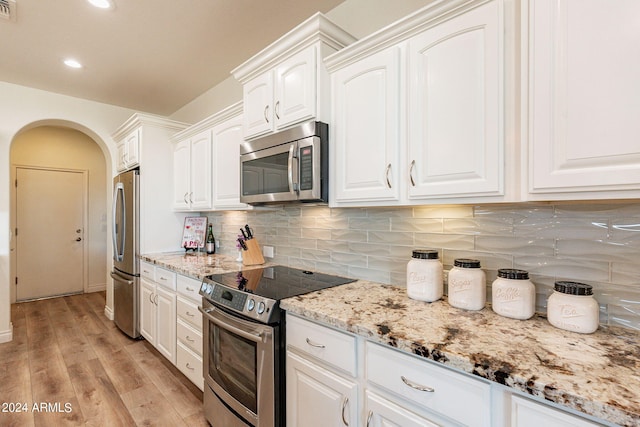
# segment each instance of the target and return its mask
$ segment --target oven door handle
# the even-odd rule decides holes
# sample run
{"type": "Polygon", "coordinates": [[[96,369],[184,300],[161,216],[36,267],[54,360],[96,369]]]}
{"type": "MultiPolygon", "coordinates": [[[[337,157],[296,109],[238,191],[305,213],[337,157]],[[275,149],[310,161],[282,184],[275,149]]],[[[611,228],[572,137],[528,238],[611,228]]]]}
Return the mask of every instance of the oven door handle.
{"type": "Polygon", "coordinates": [[[208,319],[212,322],[221,327],[242,337],[255,342],[262,342],[265,333],[253,334],[243,330],[227,323],[211,315],[211,312],[215,312],[215,308],[210,308],[204,309],[200,306],[198,306],[198,310],[208,319]]]}

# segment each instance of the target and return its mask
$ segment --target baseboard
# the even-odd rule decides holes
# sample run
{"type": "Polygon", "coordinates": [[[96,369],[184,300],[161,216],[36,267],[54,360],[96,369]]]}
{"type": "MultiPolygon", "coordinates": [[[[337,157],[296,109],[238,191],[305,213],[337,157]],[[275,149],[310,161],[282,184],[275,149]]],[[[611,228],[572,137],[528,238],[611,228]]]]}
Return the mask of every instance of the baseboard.
{"type": "Polygon", "coordinates": [[[10,330],[0,331],[0,343],[3,343],[12,341],[13,335],[13,325],[14,324],[10,323],[10,330]]]}
{"type": "Polygon", "coordinates": [[[105,307],[104,313],[107,318],[112,321],[114,320],[114,315],[113,311],[110,307],[106,306],[105,307]]]}
{"type": "Polygon", "coordinates": [[[95,284],[87,286],[86,290],[84,291],[87,293],[98,292],[107,290],[106,289],[106,284],[102,283],[104,284],[95,284]]]}

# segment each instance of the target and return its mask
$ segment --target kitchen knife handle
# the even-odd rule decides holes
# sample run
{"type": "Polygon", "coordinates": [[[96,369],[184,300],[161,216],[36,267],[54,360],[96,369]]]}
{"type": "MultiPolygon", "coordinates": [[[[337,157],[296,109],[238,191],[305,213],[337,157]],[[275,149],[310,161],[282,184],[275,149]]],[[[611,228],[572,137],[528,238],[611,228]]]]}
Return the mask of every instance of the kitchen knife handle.
{"type": "Polygon", "coordinates": [[[245,226],[245,228],[247,235],[247,239],[249,239],[249,240],[253,238],[253,233],[251,229],[247,223],[245,226]]]}

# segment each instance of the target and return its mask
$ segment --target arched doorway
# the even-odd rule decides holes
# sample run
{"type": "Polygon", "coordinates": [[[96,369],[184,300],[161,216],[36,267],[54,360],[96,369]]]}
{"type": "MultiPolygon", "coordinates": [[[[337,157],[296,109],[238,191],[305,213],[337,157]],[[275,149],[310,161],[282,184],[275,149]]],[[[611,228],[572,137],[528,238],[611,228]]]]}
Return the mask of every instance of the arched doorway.
{"type": "Polygon", "coordinates": [[[43,202],[32,182],[26,181],[32,186],[12,186],[12,229],[18,232],[12,258],[12,279],[11,301],[53,296],[66,293],[99,291],[106,289],[107,265],[107,235],[108,171],[104,153],[96,141],[85,133],[63,123],[33,125],[16,135],[11,146],[10,154],[12,181],[37,178],[46,184],[42,194],[64,194],[68,201],[59,203],[54,210],[53,204],[59,201],[54,197],[49,201],[43,202]],[[65,247],[66,243],[56,244],[39,244],[35,236],[41,235],[42,239],[54,239],[59,227],[67,218],[81,215],[82,225],[66,225],[72,235],[61,239],[73,241],[65,247]],[[31,274],[38,266],[51,269],[50,283],[41,283],[48,271],[31,274]],[[68,263],[55,274],[56,258],[68,263]],[[21,228],[35,226],[29,230],[23,230],[23,235],[28,238],[21,241],[19,224],[21,228]],[[58,187],[50,184],[54,179],[61,183],[58,187]],[[31,198],[31,204],[24,205],[20,202],[31,198]],[[34,225],[39,215],[44,220],[34,225]],[[68,251],[65,255],[55,250],[68,251]],[[69,273],[66,278],[60,271],[69,273]],[[47,218],[54,215],[58,215],[56,219],[47,218]]]}

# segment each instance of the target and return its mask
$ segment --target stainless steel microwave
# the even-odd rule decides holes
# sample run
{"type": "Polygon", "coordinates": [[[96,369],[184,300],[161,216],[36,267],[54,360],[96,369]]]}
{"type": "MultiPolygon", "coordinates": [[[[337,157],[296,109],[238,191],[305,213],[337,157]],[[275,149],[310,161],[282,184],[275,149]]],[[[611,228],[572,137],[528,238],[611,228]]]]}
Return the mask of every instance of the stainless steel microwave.
{"type": "Polygon", "coordinates": [[[242,203],[255,204],[294,202],[309,202],[326,203],[328,199],[328,124],[320,122],[312,121],[296,127],[254,140],[242,142],[240,149],[240,199],[242,203]]]}

